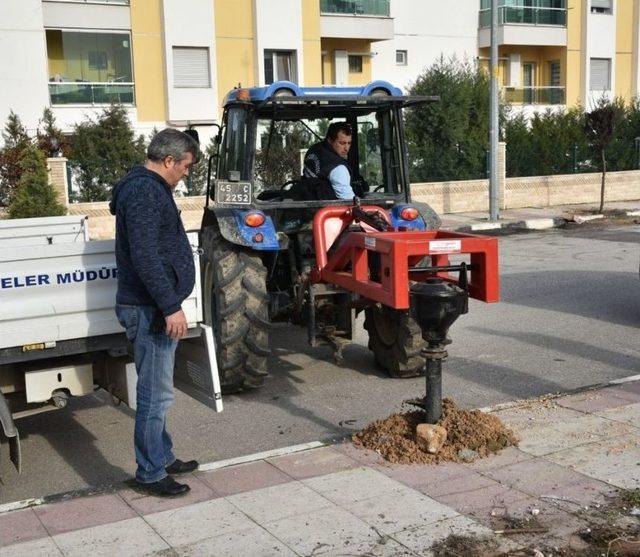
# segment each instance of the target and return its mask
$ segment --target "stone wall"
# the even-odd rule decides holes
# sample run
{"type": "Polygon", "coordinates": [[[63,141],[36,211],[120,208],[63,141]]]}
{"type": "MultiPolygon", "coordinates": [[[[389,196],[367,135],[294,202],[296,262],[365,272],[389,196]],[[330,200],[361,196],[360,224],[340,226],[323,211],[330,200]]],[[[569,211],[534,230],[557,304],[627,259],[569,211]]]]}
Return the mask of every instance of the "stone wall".
{"type": "Polygon", "coordinates": [[[50,158],[47,158],[47,164],[50,184],[51,184],[56,192],[59,202],[65,206],[69,205],[67,175],[67,159],[63,157],[54,157],[50,158]]]}
{"type": "MultiPolygon", "coordinates": [[[[498,181],[505,186],[499,190],[501,210],[531,207],[542,207],[589,203],[598,203],[600,198],[601,173],[596,173],[508,178],[498,181]]],[[[428,202],[438,213],[477,212],[489,212],[488,180],[471,181],[422,183],[412,185],[412,196],[415,201],[428,202]]],[[[605,195],[605,201],[628,201],[640,199],[640,171],[607,172],[605,195]]]]}
{"type": "MultiPolygon", "coordinates": [[[[75,203],[69,205],[69,214],[74,215],[87,215],[89,218],[89,227],[90,237],[92,240],[112,238],[115,233],[115,217],[109,213],[108,202],[96,202],[94,203],[75,203]]],[[[185,198],[176,198],[176,203],[180,211],[184,225],[187,230],[198,230],[200,227],[205,200],[205,196],[196,196],[185,198]]]]}

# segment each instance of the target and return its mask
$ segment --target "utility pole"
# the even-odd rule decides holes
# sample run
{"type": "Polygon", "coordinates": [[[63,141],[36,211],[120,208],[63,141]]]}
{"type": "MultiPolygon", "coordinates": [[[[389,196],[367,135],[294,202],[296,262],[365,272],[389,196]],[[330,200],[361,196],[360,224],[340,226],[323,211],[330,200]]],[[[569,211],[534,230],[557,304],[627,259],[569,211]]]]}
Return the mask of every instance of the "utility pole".
{"type": "Polygon", "coordinates": [[[498,42],[497,38],[498,32],[498,0],[491,0],[491,34],[490,57],[490,177],[489,190],[490,212],[490,221],[496,221],[499,219],[498,208],[498,153],[499,131],[498,98],[498,42]]]}

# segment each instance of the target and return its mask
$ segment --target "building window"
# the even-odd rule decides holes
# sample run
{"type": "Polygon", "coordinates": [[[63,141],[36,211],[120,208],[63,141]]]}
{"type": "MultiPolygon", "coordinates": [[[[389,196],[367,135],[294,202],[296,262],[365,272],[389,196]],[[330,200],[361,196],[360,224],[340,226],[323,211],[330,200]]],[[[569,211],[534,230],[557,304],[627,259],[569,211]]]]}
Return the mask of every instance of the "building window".
{"type": "Polygon", "coordinates": [[[348,58],[349,69],[349,73],[363,73],[363,57],[360,55],[349,55],[348,58]]]}
{"type": "Polygon", "coordinates": [[[590,91],[609,91],[611,88],[611,59],[597,58],[590,58],[590,91]]]}
{"type": "Polygon", "coordinates": [[[408,54],[407,50],[396,50],[396,65],[402,66],[406,66],[408,62],[408,54]]]}
{"type": "Polygon", "coordinates": [[[49,78],[49,89],[52,105],[77,104],[108,104],[113,103],[134,104],[134,90],[129,33],[102,33],[48,29],[46,35],[49,78]]]}
{"type": "Polygon", "coordinates": [[[608,14],[612,14],[613,8],[612,4],[614,0],[591,0],[591,13],[608,14]]]}
{"type": "Polygon", "coordinates": [[[173,84],[175,88],[208,88],[211,86],[210,73],[209,52],[209,48],[191,47],[173,47],[173,84]]]}
{"type": "Polygon", "coordinates": [[[296,51],[287,51],[265,50],[264,55],[265,84],[271,84],[277,81],[290,81],[297,84],[296,51]]]}
{"type": "Polygon", "coordinates": [[[549,85],[553,87],[557,87],[561,86],[561,67],[559,61],[553,61],[549,63],[549,74],[550,78],[549,85]]]}

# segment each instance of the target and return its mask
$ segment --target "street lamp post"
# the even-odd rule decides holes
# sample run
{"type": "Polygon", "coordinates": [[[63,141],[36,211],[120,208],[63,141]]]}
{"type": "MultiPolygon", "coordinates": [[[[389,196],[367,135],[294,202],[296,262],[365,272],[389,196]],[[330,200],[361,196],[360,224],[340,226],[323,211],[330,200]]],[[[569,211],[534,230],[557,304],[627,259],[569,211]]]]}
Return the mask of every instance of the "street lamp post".
{"type": "Polygon", "coordinates": [[[498,152],[499,130],[498,101],[498,42],[497,38],[498,24],[498,0],[491,0],[491,30],[490,63],[490,173],[489,182],[490,220],[495,221],[499,220],[498,207],[498,152]]]}

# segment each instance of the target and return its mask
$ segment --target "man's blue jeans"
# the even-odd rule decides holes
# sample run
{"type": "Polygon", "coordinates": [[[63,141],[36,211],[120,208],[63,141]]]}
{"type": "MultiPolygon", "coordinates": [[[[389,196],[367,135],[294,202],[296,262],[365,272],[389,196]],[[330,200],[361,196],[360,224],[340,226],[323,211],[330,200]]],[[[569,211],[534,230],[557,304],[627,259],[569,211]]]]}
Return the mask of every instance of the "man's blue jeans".
{"type": "Polygon", "coordinates": [[[152,333],[151,326],[156,308],[149,306],[116,305],[116,313],[119,321],[126,330],[127,338],[133,343],[135,364],[137,373],[137,404],[134,439],[137,466],[136,481],[143,483],[155,482],[167,476],[165,468],[176,460],[172,450],[172,440],[166,429],[166,414],[174,399],[173,382],[173,372],[177,342],[164,333],[152,333]]]}

